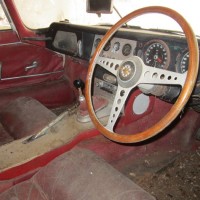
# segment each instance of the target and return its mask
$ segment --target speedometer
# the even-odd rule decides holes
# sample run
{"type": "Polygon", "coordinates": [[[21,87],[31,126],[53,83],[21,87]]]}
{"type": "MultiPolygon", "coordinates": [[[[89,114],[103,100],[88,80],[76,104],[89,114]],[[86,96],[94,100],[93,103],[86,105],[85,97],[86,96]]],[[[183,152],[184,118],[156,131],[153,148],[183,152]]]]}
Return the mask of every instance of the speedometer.
{"type": "Polygon", "coordinates": [[[144,54],[143,52],[144,58],[144,62],[146,65],[154,67],[159,68],[167,69],[169,65],[170,61],[170,52],[168,47],[166,43],[160,40],[151,40],[151,41],[147,43],[144,47],[144,54]]]}
{"type": "Polygon", "coordinates": [[[176,68],[177,72],[182,73],[186,72],[188,70],[189,60],[189,53],[187,50],[186,52],[182,53],[184,54],[178,55],[176,68]]]}
{"type": "MultiPolygon", "coordinates": [[[[177,55],[176,62],[176,72],[180,73],[184,73],[188,71],[189,63],[189,50],[187,49],[185,49],[177,55]]],[[[199,73],[197,78],[196,85],[192,94],[192,95],[196,95],[199,99],[200,93],[200,73],[199,73]]],[[[199,111],[199,107],[197,106],[196,108],[195,106],[192,108],[197,109],[198,109],[198,113],[199,111]]],[[[199,64],[200,66],[200,63],[199,64]]]]}

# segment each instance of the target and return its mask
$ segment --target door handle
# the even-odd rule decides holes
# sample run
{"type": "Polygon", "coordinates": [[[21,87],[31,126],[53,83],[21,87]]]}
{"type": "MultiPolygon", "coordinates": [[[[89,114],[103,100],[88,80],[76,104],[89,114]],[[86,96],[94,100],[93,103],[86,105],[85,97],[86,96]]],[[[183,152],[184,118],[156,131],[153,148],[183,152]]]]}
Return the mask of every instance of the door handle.
{"type": "Polygon", "coordinates": [[[37,61],[33,61],[32,65],[25,67],[25,71],[27,71],[31,69],[39,67],[38,66],[38,62],[37,61]]]}

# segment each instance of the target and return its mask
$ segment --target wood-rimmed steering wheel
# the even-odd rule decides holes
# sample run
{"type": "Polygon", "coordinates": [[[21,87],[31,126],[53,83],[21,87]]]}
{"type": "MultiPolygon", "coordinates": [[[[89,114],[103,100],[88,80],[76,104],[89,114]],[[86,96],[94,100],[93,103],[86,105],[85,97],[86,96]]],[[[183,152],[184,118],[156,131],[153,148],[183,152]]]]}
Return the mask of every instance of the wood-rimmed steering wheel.
{"type": "Polygon", "coordinates": [[[90,117],[95,126],[103,135],[111,140],[122,143],[134,143],[146,140],[156,135],[168,126],[179,114],[186,104],[190,97],[194,87],[198,73],[199,56],[197,40],[192,29],[188,23],[180,14],[173,10],[165,7],[155,6],[147,7],[136,10],[124,17],[114,25],[111,28],[102,39],[95,52],[90,62],[86,82],[86,93],[85,93],[88,110],[90,117]],[[150,13],[158,13],[167,15],[176,21],[180,26],[184,32],[186,37],[189,49],[189,61],[188,72],[183,74],[151,67],[145,65],[141,58],[134,56],[125,60],[111,59],[99,56],[105,45],[120,27],[132,19],[141,15],[150,13]],[[153,126],[142,132],[131,134],[118,134],[113,131],[114,126],[127,99],[133,88],[138,86],[140,84],[156,84],[179,85],[183,87],[180,94],[176,101],[167,114],[153,126]],[[118,86],[109,118],[106,126],[102,125],[96,116],[94,111],[91,97],[92,79],[96,63],[116,76],[118,82],[118,86]]]}

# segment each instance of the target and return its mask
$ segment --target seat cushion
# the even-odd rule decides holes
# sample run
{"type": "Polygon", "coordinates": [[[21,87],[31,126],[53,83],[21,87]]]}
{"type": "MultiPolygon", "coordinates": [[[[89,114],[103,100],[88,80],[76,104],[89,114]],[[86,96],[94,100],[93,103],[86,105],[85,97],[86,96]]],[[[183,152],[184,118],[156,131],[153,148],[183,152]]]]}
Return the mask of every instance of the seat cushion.
{"type": "Polygon", "coordinates": [[[40,200],[44,199],[69,200],[153,200],[153,197],[129,179],[116,170],[102,159],[92,152],[88,150],[79,148],[74,148],[74,149],[58,157],[38,172],[29,180],[16,185],[0,195],[0,200],[6,200],[10,199],[23,200],[29,199],[40,200]]]}
{"type": "Polygon", "coordinates": [[[12,101],[2,109],[1,108],[0,115],[0,121],[8,133],[15,139],[19,139],[24,137],[27,136],[38,133],[39,131],[47,125],[54,119],[56,118],[56,115],[51,111],[35,99],[28,97],[21,97],[12,101]]]}
{"type": "Polygon", "coordinates": [[[15,139],[14,138],[10,136],[8,132],[4,129],[3,125],[0,123],[0,146],[7,143],[11,142],[15,139]]]}

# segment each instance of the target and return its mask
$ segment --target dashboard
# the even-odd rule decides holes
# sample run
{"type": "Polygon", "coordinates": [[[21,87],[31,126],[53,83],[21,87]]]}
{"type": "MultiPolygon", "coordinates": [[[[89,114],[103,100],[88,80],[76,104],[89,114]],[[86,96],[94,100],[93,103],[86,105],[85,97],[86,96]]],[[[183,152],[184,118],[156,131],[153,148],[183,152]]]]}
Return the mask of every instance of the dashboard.
{"type": "MultiPolygon", "coordinates": [[[[188,70],[189,56],[188,47],[184,35],[180,35],[172,33],[166,33],[155,31],[139,29],[121,28],[110,40],[105,46],[100,56],[121,60],[124,60],[131,56],[138,56],[143,60],[145,64],[151,67],[160,68],[180,73],[184,73],[188,70]]],[[[98,45],[105,34],[108,31],[109,27],[97,26],[83,26],[61,23],[52,23],[46,36],[52,38],[52,40],[47,42],[47,47],[53,50],[89,61],[98,45]]],[[[115,94],[117,84],[117,80],[103,68],[98,67],[95,76],[96,91],[100,92],[99,87],[108,97],[115,94]]],[[[157,96],[165,101],[172,102],[176,99],[179,94],[181,89],[177,86],[168,86],[164,89],[158,86],[156,90],[161,92],[157,96]]],[[[198,111],[200,110],[200,72],[197,79],[196,87],[193,92],[190,104],[193,107],[198,111]]]]}
{"type": "MultiPolygon", "coordinates": [[[[101,56],[109,58],[118,59],[122,59],[120,60],[126,59],[131,56],[139,56],[143,60],[146,65],[153,67],[160,68],[177,72],[182,73],[186,72],[188,70],[189,56],[189,52],[186,45],[176,44],[173,42],[166,42],[160,39],[154,39],[147,41],[141,42],[143,41],[138,41],[114,37],[113,39],[106,44],[101,54],[101,56]]],[[[94,44],[93,42],[92,56],[103,36],[101,35],[95,35],[94,44]]]]}

